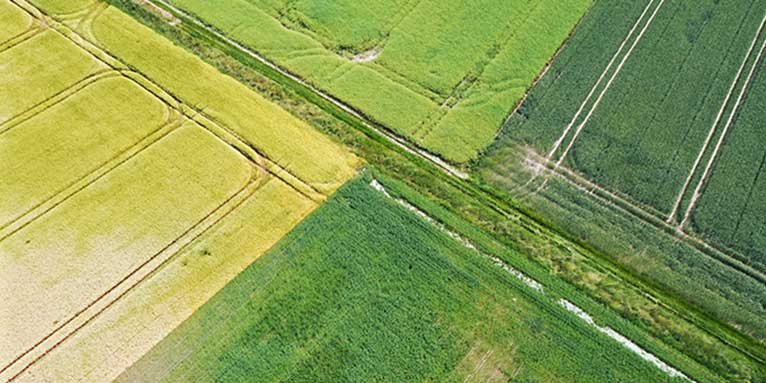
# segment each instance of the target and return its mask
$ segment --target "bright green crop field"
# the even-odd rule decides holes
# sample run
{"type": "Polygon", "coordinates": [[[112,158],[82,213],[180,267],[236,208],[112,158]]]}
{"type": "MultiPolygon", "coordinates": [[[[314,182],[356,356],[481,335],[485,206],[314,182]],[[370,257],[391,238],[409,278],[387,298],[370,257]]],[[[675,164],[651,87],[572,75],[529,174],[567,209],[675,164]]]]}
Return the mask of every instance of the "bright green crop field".
{"type": "Polygon", "coordinates": [[[369,185],[370,177],[360,177],[350,182],[269,252],[236,278],[189,319],[124,374],[117,381],[253,381],[265,382],[290,381],[321,382],[355,381],[524,382],[578,381],[597,382],[632,381],[637,375],[645,382],[674,380],[593,329],[540,293],[522,284],[518,280],[369,185]]]}
{"type": "Polygon", "coordinates": [[[198,0],[172,0],[172,4],[193,14],[302,78],[352,106],[374,120],[410,139],[422,147],[456,163],[463,163],[473,159],[492,142],[500,126],[590,5],[592,0],[544,0],[522,1],[482,0],[467,7],[462,0],[337,1],[229,0],[213,2],[198,0]]]}

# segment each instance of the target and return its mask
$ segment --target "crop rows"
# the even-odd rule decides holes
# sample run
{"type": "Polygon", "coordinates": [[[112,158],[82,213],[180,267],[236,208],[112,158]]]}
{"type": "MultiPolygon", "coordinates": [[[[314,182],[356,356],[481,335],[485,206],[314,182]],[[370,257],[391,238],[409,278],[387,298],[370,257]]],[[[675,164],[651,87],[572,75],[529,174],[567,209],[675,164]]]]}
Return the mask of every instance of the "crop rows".
{"type": "MultiPolygon", "coordinates": [[[[0,262],[3,266],[0,294],[7,303],[0,312],[4,324],[0,354],[0,379],[18,381],[57,381],[73,379],[108,380],[160,339],[319,204],[352,173],[356,160],[297,120],[115,10],[98,3],[84,2],[70,15],[62,16],[75,30],[23,0],[0,2],[0,6],[33,20],[3,37],[0,65],[10,70],[0,73],[0,158],[3,162],[0,207],[0,262]],[[123,62],[119,53],[150,49],[145,43],[169,55],[156,62],[123,62]],[[185,65],[198,71],[196,77],[165,77],[160,65],[185,65]],[[215,83],[238,102],[238,106],[216,101],[204,82],[215,83]],[[97,37],[101,30],[130,30],[124,37],[145,34],[141,41],[111,36],[106,44],[97,37]],[[248,249],[227,242],[233,230],[251,234],[248,249]],[[186,103],[204,88],[210,106],[186,103]],[[284,137],[306,141],[303,147],[285,146],[284,137]],[[214,249],[222,258],[208,257],[214,249]],[[136,315],[139,306],[147,315],[136,315]]],[[[75,3],[42,2],[48,12],[79,5],[75,3]]]]}
{"type": "Polygon", "coordinates": [[[318,381],[322,380],[403,381],[501,381],[542,377],[550,379],[601,381],[623,380],[639,374],[647,381],[674,381],[670,377],[600,333],[564,309],[475,252],[428,221],[370,187],[368,176],[351,181],[268,253],[243,272],[181,326],[117,380],[122,382],[143,381],[221,381],[256,376],[263,381],[318,381]]]}
{"type": "Polygon", "coordinates": [[[404,1],[398,11],[379,11],[390,8],[390,2],[337,2],[330,6],[323,2],[292,2],[230,1],[215,4],[194,0],[177,0],[169,3],[197,17],[315,86],[345,102],[362,114],[449,161],[462,163],[475,158],[493,139],[501,123],[545,65],[591,2],[587,0],[573,0],[565,2],[535,1],[530,4],[485,0],[471,8],[458,1],[404,1]],[[466,23],[459,20],[484,20],[480,23],[466,23]]]}

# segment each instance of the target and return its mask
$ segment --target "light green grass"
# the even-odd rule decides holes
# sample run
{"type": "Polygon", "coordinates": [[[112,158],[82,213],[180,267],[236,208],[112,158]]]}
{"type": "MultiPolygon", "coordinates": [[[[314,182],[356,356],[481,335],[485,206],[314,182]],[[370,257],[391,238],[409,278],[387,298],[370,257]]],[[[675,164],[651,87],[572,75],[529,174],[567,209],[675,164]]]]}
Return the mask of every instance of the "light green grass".
{"type": "Polygon", "coordinates": [[[329,49],[340,52],[359,53],[373,48],[385,39],[397,22],[401,20],[419,0],[397,0],[385,2],[363,2],[351,0],[341,0],[329,2],[323,2],[312,0],[302,0],[289,2],[281,0],[251,0],[250,2],[257,5],[292,28],[300,29],[321,42],[329,49]]]}
{"type": "Polygon", "coordinates": [[[643,382],[672,380],[655,368],[587,325],[422,219],[368,186],[369,179],[363,176],[346,185],[269,252],[242,273],[194,315],[121,377],[118,381],[299,381],[314,382],[361,381],[429,381],[450,382],[473,381],[628,381],[640,375],[643,382]]]}
{"type": "Polygon", "coordinates": [[[4,180],[0,185],[0,225],[7,223],[80,179],[141,140],[162,125],[166,112],[164,104],[130,81],[121,77],[100,80],[47,110],[14,127],[0,135],[0,163],[4,164],[0,169],[0,179],[4,180]]]}
{"type": "Polygon", "coordinates": [[[230,77],[224,75],[192,54],[182,49],[111,6],[94,21],[93,29],[98,44],[189,104],[195,106],[234,132],[278,164],[322,192],[329,193],[342,184],[344,180],[354,173],[358,161],[350,153],[311,127],[230,77]]]}
{"type": "Polygon", "coordinates": [[[174,4],[195,14],[232,37],[358,109],[366,115],[453,162],[462,163],[472,160],[492,142],[500,125],[592,2],[588,0],[537,0],[528,2],[484,0],[470,4],[458,0],[440,1],[425,0],[400,6],[384,1],[337,3],[329,7],[324,2],[307,0],[298,2],[229,0],[213,3],[200,0],[172,0],[174,4]],[[351,63],[348,51],[356,53],[375,46],[380,56],[370,62],[351,63]],[[361,27],[369,19],[369,27],[361,27]],[[383,12],[378,9],[392,7],[383,12]]]}
{"type": "Polygon", "coordinates": [[[105,69],[104,65],[99,62],[55,31],[49,30],[37,35],[26,41],[0,53],[0,101],[0,124],[21,113],[81,80],[98,70],[105,69]]]}

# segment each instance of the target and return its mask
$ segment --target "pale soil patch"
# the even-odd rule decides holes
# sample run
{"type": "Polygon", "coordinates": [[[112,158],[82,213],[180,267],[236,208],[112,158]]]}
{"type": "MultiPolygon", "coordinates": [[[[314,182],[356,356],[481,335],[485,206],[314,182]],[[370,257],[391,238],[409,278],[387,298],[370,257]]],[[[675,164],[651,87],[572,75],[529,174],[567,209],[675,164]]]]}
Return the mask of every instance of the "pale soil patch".
{"type": "Polygon", "coordinates": [[[350,58],[350,62],[361,63],[370,62],[376,59],[382,52],[382,48],[376,47],[361,53],[350,58]]]}
{"type": "Polygon", "coordinates": [[[229,281],[272,246],[295,225],[317,206],[277,179],[271,178],[249,199],[201,238],[183,250],[147,279],[20,376],[19,382],[83,381],[91,382],[110,382],[147,352],[202,305],[229,281]]]}
{"type": "Polygon", "coordinates": [[[174,15],[161,7],[158,6],[152,2],[147,0],[134,0],[139,4],[143,6],[164,19],[172,26],[180,25],[182,21],[174,15]]]}
{"type": "Polygon", "coordinates": [[[514,347],[507,351],[490,348],[481,342],[476,342],[460,362],[457,367],[457,371],[464,375],[463,383],[483,382],[484,383],[497,383],[506,382],[517,375],[518,370],[512,371],[510,377],[500,369],[506,367],[510,360],[512,360],[516,350],[514,347]]]}
{"type": "Polygon", "coordinates": [[[41,217],[0,242],[0,298],[4,303],[0,309],[0,369],[14,362],[69,321],[153,257],[173,244],[195,225],[240,191],[252,175],[252,168],[243,158],[206,132],[198,128],[181,128],[41,217]]]}
{"type": "MultiPolygon", "coordinates": [[[[109,18],[108,31],[121,30],[125,39],[112,46],[130,57],[128,61],[162,79],[161,83],[204,106],[206,113],[161,97],[155,84],[126,72],[119,71],[191,118],[205,121],[211,116],[217,120],[204,128],[192,122],[158,137],[147,149],[97,177],[34,220],[22,224],[0,241],[0,296],[7,304],[0,308],[0,381],[11,379],[38,381],[111,381],[211,297],[220,288],[275,243],[318,204],[302,194],[301,185],[329,194],[353,175],[358,162],[355,157],[302,122],[147,29],[135,30],[140,24],[112,8],[105,8],[101,16],[123,16],[116,20],[109,18]],[[312,157],[308,165],[314,172],[301,168],[300,176],[310,176],[309,184],[280,167],[275,161],[295,161],[296,155],[262,158],[260,144],[294,153],[294,142],[301,142],[303,151],[312,157]],[[138,56],[129,56],[127,50],[136,47],[136,39],[160,52],[173,51],[148,64],[144,48],[138,56]],[[194,69],[170,78],[163,76],[180,65],[194,69]],[[239,135],[244,127],[261,135],[247,142],[239,135]],[[212,94],[208,85],[213,84],[231,91],[212,94]],[[219,123],[232,137],[214,128],[219,123]]],[[[85,41],[83,37],[54,20],[49,35],[72,46],[85,49],[103,62],[115,62],[109,53],[85,41]]],[[[57,70],[62,71],[83,60],[59,56],[57,70]]],[[[33,65],[40,58],[25,52],[33,65]]]]}

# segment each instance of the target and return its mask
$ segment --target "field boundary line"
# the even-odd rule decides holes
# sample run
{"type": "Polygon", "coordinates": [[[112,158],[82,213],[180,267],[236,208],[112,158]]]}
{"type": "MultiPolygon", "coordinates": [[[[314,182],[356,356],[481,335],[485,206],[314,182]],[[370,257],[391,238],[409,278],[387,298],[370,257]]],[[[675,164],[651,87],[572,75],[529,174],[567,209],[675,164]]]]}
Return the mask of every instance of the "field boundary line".
{"type": "Polygon", "coordinates": [[[559,159],[556,163],[557,166],[561,165],[576,142],[578,137],[592,115],[598,107],[607,92],[625,64],[635,48],[641,40],[643,36],[664,4],[666,0],[661,0],[634,41],[631,46],[623,57],[610,78],[596,99],[582,122],[577,127],[572,138],[559,159]]]}
{"type": "MultiPolygon", "coordinates": [[[[559,175],[580,187],[589,194],[599,194],[619,205],[622,205],[631,210],[635,211],[638,216],[645,220],[662,220],[662,214],[651,207],[641,205],[631,200],[627,197],[614,192],[572,169],[565,166],[556,166],[552,160],[548,160],[541,157],[538,161],[531,158],[525,159],[537,167],[545,169],[559,175]]],[[[543,184],[540,188],[544,187],[543,184]]]]}
{"type": "Polygon", "coordinates": [[[184,121],[180,120],[168,121],[162,124],[156,129],[132,145],[96,167],[83,176],[73,181],[47,198],[7,223],[0,225],[0,243],[4,240],[81,191],[105,176],[146,149],[157,143],[181,126],[184,121]]]}
{"type": "Polygon", "coordinates": [[[103,79],[120,77],[120,72],[110,69],[104,69],[92,73],[81,79],[71,84],[60,91],[5,121],[0,124],[0,135],[7,132],[51,108],[61,103],[74,96],[81,91],[103,79]]]}
{"type": "MultiPolygon", "coordinates": [[[[437,105],[447,97],[440,92],[430,88],[416,80],[411,78],[395,69],[390,68],[372,60],[367,63],[371,69],[381,76],[395,84],[403,87],[415,94],[424,98],[437,105]]],[[[355,64],[352,58],[347,57],[328,46],[317,37],[331,39],[322,32],[314,31],[309,28],[303,29],[297,29],[286,23],[282,20],[269,12],[256,5],[252,5],[258,10],[273,20],[286,30],[300,35],[319,45],[319,47],[299,50],[291,53],[295,55],[289,57],[288,61],[300,57],[305,57],[319,55],[318,53],[296,55],[297,53],[308,52],[318,49],[324,49],[329,56],[341,59],[345,63],[331,72],[331,74],[348,64],[355,64]]],[[[389,33],[400,24],[400,22],[407,18],[423,0],[415,0],[407,4],[415,3],[408,11],[405,6],[400,7],[406,10],[404,14],[399,22],[394,22],[394,26],[385,33],[389,33]]],[[[131,0],[140,4],[141,3],[167,11],[161,7],[159,7],[150,0],[131,0]]],[[[381,44],[377,45],[371,49],[378,49],[381,54],[389,36],[381,40],[381,44]]],[[[191,12],[184,12],[194,18],[201,18],[191,12]]]]}
{"type": "MultiPolygon", "coordinates": [[[[418,124],[410,134],[413,141],[417,138],[424,141],[433,134],[442,122],[452,111],[466,100],[464,96],[470,93],[473,88],[481,83],[481,79],[488,67],[494,63],[497,59],[508,47],[518,34],[518,30],[514,30],[509,21],[503,28],[498,37],[493,45],[497,49],[489,48],[483,52],[483,57],[485,61],[480,62],[480,68],[474,72],[475,67],[468,71],[457,85],[453,87],[445,97],[443,102],[422,121],[418,124]]],[[[538,2],[537,4],[529,8],[521,17],[525,20],[521,23],[524,27],[529,24],[532,15],[542,6],[542,2],[538,2]]],[[[461,140],[463,144],[467,145],[464,140],[461,140]]],[[[504,81],[498,84],[505,83],[504,81]]]]}
{"type": "MultiPolygon", "coordinates": [[[[761,60],[763,53],[766,48],[766,40],[765,38],[737,98],[710,157],[702,174],[695,188],[690,201],[685,212],[683,219],[678,226],[679,231],[683,229],[694,211],[697,202],[702,193],[702,189],[706,183],[712,169],[714,165],[721,147],[726,138],[728,132],[739,110],[742,101],[751,83],[753,75],[756,71],[761,60]]],[[[766,14],[763,20],[766,23],[766,14]]]]}
{"type": "MultiPolygon", "coordinates": [[[[733,93],[739,81],[758,39],[762,35],[763,28],[766,23],[766,16],[765,14],[758,28],[749,48],[739,69],[735,76],[733,81],[715,119],[688,175],[678,195],[670,214],[667,219],[667,223],[672,223],[676,215],[695,173],[704,156],[714,135],[716,128],[722,117],[733,93]]],[[[757,58],[754,64],[757,65],[757,58]]]]}
{"type": "MultiPolygon", "coordinates": [[[[13,37],[0,43],[0,54],[15,47],[31,39],[46,29],[41,26],[34,26],[34,25],[29,28],[23,32],[13,37]]],[[[37,19],[34,20],[37,21],[37,19]]]]}
{"type": "MultiPolygon", "coordinates": [[[[315,202],[321,202],[327,197],[307,182],[294,175],[231,130],[197,108],[186,103],[143,74],[134,70],[121,68],[127,67],[123,62],[101,47],[85,38],[68,26],[62,24],[54,19],[55,24],[53,29],[69,40],[96,59],[134,83],[174,110],[191,120],[195,121],[204,129],[209,131],[219,139],[221,139],[220,135],[213,132],[206,126],[197,120],[198,116],[203,115],[209,120],[234,137],[242,144],[238,147],[225,140],[221,140],[231,147],[287,184],[305,197],[315,202]],[[242,145],[249,148],[258,155],[256,156],[249,155],[242,151],[242,145]],[[257,161],[257,157],[264,159],[265,165],[257,161]],[[56,29],[61,27],[64,31],[56,29]]],[[[34,10],[44,16],[42,11],[36,9],[34,10]]],[[[93,12],[87,12],[84,17],[93,12]]],[[[33,12],[29,11],[36,18],[33,12]]]]}
{"type": "Polygon", "coordinates": [[[253,171],[250,178],[244,185],[207,214],[157,252],[149,257],[100,295],[58,326],[52,331],[0,370],[0,375],[11,375],[7,382],[12,382],[37,362],[79,331],[140,284],[146,280],[178,254],[190,246],[238,208],[269,180],[262,172],[262,169],[252,164],[247,158],[242,158],[248,163],[253,171]],[[15,370],[11,370],[16,364],[28,362],[15,370]],[[64,333],[60,339],[56,339],[57,335],[62,334],[62,328],[64,333]],[[75,327],[70,330],[63,329],[66,327],[75,327]],[[34,352],[42,346],[44,350],[34,352]]]}
{"type": "MultiPolygon", "coordinates": [[[[642,209],[636,205],[609,191],[564,166],[557,167],[550,161],[543,163],[530,158],[526,160],[539,166],[542,170],[550,173],[554,176],[558,177],[571,186],[611,207],[635,217],[641,222],[655,227],[663,233],[684,241],[702,254],[724,264],[762,284],[766,284],[766,275],[763,271],[753,268],[743,261],[741,257],[727,249],[708,243],[703,239],[693,234],[678,230],[673,226],[664,221],[663,217],[652,214],[642,209]],[[586,185],[581,184],[578,180],[582,180],[586,185]]],[[[534,192],[539,192],[544,188],[545,183],[534,192]]]]}
{"type": "Polygon", "coordinates": [[[241,155],[247,158],[256,165],[286,184],[298,193],[315,203],[321,203],[328,197],[315,188],[309,183],[296,176],[271,159],[254,146],[250,144],[230,128],[208,115],[204,111],[200,111],[191,119],[203,129],[213,135],[224,144],[236,151],[241,155]]]}
{"type": "Polygon", "coordinates": [[[308,83],[299,77],[273,63],[254,51],[240,44],[182,10],[175,7],[164,0],[147,0],[145,1],[162,4],[167,9],[196,25],[223,42],[303,87],[355,118],[363,125],[391,143],[410,153],[435,165],[447,174],[463,179],[468,179],[469,175],[448,163],[440,157],[416,146],[384,126],[374,121],[352,107],[308,83]]]}
{"type": "Polygon", "coordinates": [[[586,312],[579,307],[564,298],[559,298],[558,303],[568,311],[576,316],[601,333],[617,342],[625,348],[639,356],[642,359],[654,365],[660,370],[672,378],[682,378],[692,382],[696,382],[682,372],[671,366],[666,363],[658,357],[635,343],[620,333],[610,327],[597,324],[591,315],[586,312]]]}
{"type": "MultiPolygon", "coordinates": [[[[643,348],[617,331],[609,327],[603,327],[597,324],[590,315],[564,298],[552,296],[546,291],[546,286],[514,267],[504,260],[494,255],[487,253],[476,246],[471,239],[465,237],[425,211],[414,205],[404,197],[394,198],[377,179],[373,178],[369,186],[425,221],[450,237],[459,244],[481,258],[491,261],[494,265],[512,276],[526,287],[540,294],[551,304],[559,303],[568,311],[583,319],[613,340],[645,360],[655,365],[658,369],[672,377],[681,377],[694,383],[694,381],[681,372],[662,361],[659,357],[643,348]]],[[[677,353],[686,355],[679,350],[671,347],[677,353]]],[[[523,287],[519,286],[518,290],[522,291],[523,287]]]]}
{"type": "Polygon", "coordinates": [[[585,107],[607,74],[627,43],[628,42],[655,0],[649,0],[643,11],[638,18],[618,48],[615,52],[605,68],[585,98],[567,126],[565,128],[560,136],[556,141],[546,157],[547,160],[551,160],[555,153],[563,142],[577,119],[585,108],[585,107]]]}

